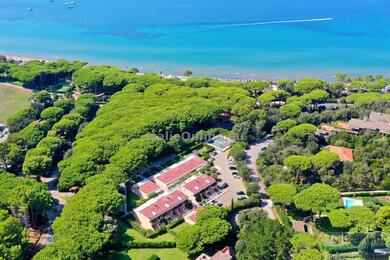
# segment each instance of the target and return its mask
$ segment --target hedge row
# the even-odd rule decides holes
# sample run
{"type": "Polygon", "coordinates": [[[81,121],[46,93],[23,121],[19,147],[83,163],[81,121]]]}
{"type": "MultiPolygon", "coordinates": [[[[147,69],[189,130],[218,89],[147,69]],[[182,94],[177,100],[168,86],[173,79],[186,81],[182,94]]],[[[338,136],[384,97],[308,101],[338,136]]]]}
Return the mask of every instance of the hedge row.
{"type": "Polygon", "coordinates": [[[324,245],[324,247],[329,253],[333,254],[340,253],[344,253],[356,251],[358,250],[358,245],[348,244],[344,244],[346,245],[324,245]]]}
{"type": "Polygon", "coordinates": [[[390,191],[382,191],[378,192],[348,192],[341,195],[343,197],[353,197],[370,196],[390,196],[390,191]]]}
{"type": "Polygon", "coordinates": [[[154,230],[145,229],[140,226],[137,222],[133,221],[128,221],[130,227],[137,231],[139,233],[146,238],[154,238],[160,235],[164,234],[168,232],[172,229],[181,224],[184,222],[184,219],[180,217],[180,218],[177,219],[166,225],[163,225],[161,226],[157,229],[153,231],[154,230]]]}
{"type": "Polygon", "coordinates": [[[168,241],[152,242],[147,242],[133,241],[129,241],[126,245],[130,248],[174,248],[176,247],[176,243],[172,241],[168,241]]]}

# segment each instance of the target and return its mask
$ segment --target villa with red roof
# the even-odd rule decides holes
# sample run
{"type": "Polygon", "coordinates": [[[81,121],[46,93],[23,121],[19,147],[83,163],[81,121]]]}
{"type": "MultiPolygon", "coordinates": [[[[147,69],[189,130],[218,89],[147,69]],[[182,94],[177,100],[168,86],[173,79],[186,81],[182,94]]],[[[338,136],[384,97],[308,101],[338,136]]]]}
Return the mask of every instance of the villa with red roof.
{"type": "Polygon", "coordinates": [[[200,175],[191,177],[184,185],[183,183],[182,189],[183,193],[187,195],[191,201],[195,204],[200,204],[198,203],[204,200],[207,199],[218,191],[217,184],[216,180],[210,176],[202,174],[200,175]]]}
{"type": "Polygon", "coordinates": [[[188,198],[189,197],[179,190],[176,190],[168,194],[159,196],[158,198],[152,199],[134,210],[134,214],[138,223],[144,228],[153,230],[164,224],[166,224],[185,214],[192,208],[192,205],[188,198]]]}
{"type": "Polygon", "coordinates": [[[206,164],[206,161],[205,161],[199,157],[194,156],[189,159],[177,165],[170,168],[164,172],[163,172],[159,174],[154,177],[156,184],[163,188],[167,189],[179,180],[184,178],[190,174],[192,172],[198,169],[206,164]]]}
{"type": "Polygon", "coordinates": [[[340,161],[344,162],[345,161],[353,162],[353,149],[343,147],[333,146],[329,146],[329,151],[334,153],[338,154],[340,161]]]}
{"type": "Polygon", "coordinates": [[[137,194],[143,198],[148,198],[155,194],[162,192],[162,189],[154,182],[150,180],[146,180],[148,181],[143,181],[136,184],[132,186],[132,191],[137,194]]]}

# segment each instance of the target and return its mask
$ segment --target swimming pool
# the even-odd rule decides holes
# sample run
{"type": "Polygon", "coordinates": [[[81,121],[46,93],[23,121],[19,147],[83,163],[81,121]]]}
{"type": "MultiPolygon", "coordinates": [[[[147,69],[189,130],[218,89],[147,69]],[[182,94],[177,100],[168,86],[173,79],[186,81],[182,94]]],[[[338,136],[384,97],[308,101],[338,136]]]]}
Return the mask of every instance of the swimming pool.
{"type": "Polygon", "coordinates": [[[344,198],[344,205],[346,209],[350,208],[354,206],[363,206],[363,201],[358,199],[344,198]]]}
{"type": "Polygon", "coordinates": [[[230,139],[226,137],[221,135],[217,135],[217,136],[213,138],[213,139],[208,142],[209,145],[213,146],[213,147],[223,151],[227,150],[230,147],[231,141],[230,139]]]}

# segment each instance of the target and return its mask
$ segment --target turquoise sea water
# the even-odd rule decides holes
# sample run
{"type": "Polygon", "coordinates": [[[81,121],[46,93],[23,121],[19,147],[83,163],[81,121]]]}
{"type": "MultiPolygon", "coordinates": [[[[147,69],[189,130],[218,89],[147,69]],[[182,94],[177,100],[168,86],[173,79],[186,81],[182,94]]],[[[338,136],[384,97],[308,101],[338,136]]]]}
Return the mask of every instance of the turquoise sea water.
{"type": "Polygon", "coordinates": [[[0,53],[5,53],[37,57],[81,59],[97,64],[112,64],[133,67],[141,67],[145,71],[162,71],[166,73],[179,73],[186,69],[191,69],[198,75],[233,77],[255,77],[278,78],[286,76],[300,77],[309,75],[328,77],[338,71],[356,74],[379,73],[390,75],[390,0],[384,0],[227,0],[109,0],[76,0],[76,7],[70,10],[65,4],[66,0],[49,2],[48,0],[0,0],[0,53]]]}

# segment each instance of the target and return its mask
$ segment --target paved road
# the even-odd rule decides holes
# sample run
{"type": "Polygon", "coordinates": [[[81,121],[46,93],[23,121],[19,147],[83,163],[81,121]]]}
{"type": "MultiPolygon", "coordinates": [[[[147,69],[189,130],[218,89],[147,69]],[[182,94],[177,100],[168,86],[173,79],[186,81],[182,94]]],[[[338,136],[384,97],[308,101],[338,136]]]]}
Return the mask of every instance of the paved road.
{"type": "Polygon", "coordinates": [[[60,178],[60,173],[56,166],[49,177],[41,177],[41,182],[46,184],[52,196],[56,203],[54,204],[52,209],[48,213],[48,222],[49,228],[44,232],[42,234],[38,242],[38,246],[46,245],[54,241],[54,236],[51,227],[56,217],[59,216],[63,208],[66,203],[67,199],[74,195],[74,193],[68,192],[61,192],[57,191],[57,185],[59,176],[60,178]]]}
{"type": "Polygon", "coordinates": [[[260,175],[257,170],[256,161],[260,152],[267,147],[273,143],[273,141],[271,140],[266,140],[262,139],[250,145],[249,149],[245,152],[247,152],[247,165],[251,171],[251,178],[253,179],[257,179],[259,185],[260,191],[262,198],[262,203],[261,208],[265,210],[270,218],[272,219],[276,219],[276,217],[272,209],[273,205],[272,200],[268,199],[268,195],[264,185],[259,177],[260,175]]]}
{"type": "Polygon", "coordinates": [[[220,202],[225,206],[231,206],[231,200],[237,201],[237,191],[244,191],[245,193],[245,188],[243,183],[241,179],[234,179],[231,173],[232,172],[229,168],[227,164],[228,156],[229,151],[218,151],[217,155],[213,158],[215,158],[214,164],[220,174],[218,178],[222,180],[219,184],[222,184],[226,182],[229,186],[226,192],[220,196],[216,200],[220,202]]]}

